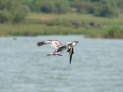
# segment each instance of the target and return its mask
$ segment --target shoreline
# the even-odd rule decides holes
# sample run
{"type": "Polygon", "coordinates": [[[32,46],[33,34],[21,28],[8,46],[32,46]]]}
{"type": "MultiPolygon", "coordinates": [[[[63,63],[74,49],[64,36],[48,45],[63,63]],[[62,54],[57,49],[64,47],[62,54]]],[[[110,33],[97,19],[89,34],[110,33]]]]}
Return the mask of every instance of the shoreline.
{"type": "Polygon", "coordinates": [[[123,27],[122,16],[117,18],[104,18],[81,14],[60,14],[62,15],[54,14],[55,15],[49,14],[38,14],[35,13],[28,15],[26,19],[23,22],[16,24],[7,23],[9,24],[0,24],[0,37],[23,36],[32,36],[49,35],[83,35],[90,38],[118,38],[123,39],[123,27]]]}

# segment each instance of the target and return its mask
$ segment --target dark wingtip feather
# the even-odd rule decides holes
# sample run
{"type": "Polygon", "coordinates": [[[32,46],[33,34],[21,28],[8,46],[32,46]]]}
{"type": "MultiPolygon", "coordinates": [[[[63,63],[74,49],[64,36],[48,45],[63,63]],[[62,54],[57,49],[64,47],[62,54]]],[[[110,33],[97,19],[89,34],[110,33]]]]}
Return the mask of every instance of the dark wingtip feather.
{"type": "Polygon", "coordinates": [[[72,57],[72,53],[70,56],[70,65],[71,63],[72,57]]]}
{"type": "Polygon", "coordinates": [[[72,48],[70,48],[70,63],[71,65],[72,58],[74,51],[74,49],[72,48]]]}
{"type": "Polygon", "coordinates": [[[71,60],[70,63],[71,65],[71,60]]]}
{"type": "Polygon", "coordinates": [[[42,42],[39,42],[38,41],[37,46],[41,46],[45,43],[42,42]]]}

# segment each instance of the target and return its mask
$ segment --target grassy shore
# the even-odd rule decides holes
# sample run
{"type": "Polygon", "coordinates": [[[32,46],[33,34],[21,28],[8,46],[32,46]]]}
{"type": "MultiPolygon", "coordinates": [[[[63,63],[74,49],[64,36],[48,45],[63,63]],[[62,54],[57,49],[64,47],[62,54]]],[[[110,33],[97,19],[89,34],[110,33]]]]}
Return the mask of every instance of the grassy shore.
{"type": "Polygon", "coordinates": [[[122,14],[120,17],[116,18],[103,18],[95,17],[91,15],[73,14],[37,14],[29,14],[23,22],[18,24],[0,24],[0,36],[29,36],[46,35],[63,35],[76,34],[80,34],[84,35],[88,37],[108,38],[123,38],[123,27],[122,14]]]}

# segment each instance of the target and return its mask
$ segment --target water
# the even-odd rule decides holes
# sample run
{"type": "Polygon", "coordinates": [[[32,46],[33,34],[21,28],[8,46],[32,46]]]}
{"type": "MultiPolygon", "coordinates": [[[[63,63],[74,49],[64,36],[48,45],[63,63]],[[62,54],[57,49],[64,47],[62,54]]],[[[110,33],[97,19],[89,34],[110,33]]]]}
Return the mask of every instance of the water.
{"type": "Polygon", "coordinates": [[[84,38],[81,36],[42,36],[40,37],[17,37],[15,41],[12,37],[8,38],[0,38],[0,92],[123,92],[123,40],[113,39],[94,39],[84,38]],[[69,58],[67,54],[65,54],[62,58],[61,56],[53,57],[55,56],[47,57],[46,54],[48,53],[53,50],[53,49],[48,46],[40,47],[36,47],[36,43],[41,40],[47,40],[49,39],[55,39],[60,40],[63,42],[74,40],[78,40],[79,42],[78,46],[75,47],[75,53],[73,57],[72,63],[70,66],[69,62],[69,58]]]}

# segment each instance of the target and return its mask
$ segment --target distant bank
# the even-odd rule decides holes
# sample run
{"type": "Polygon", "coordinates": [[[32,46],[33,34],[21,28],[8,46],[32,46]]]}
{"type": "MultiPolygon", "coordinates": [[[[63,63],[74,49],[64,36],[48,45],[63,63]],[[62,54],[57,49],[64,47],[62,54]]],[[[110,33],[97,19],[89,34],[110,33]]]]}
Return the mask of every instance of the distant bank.
{"type": "Polygon", "coordinates": [[[120,17],[116,18],[103,18],[95,17],[91,15],[73,14],[30,14],[22,23],[16,24],[8,24],[10,23],[4,24],[0,24],[0,36],[30,36],[47,35],[84,35],[88,37],[103,38],[123,38],[123,22],[121,18],[123,17],[122,14],[120,17]]]}

